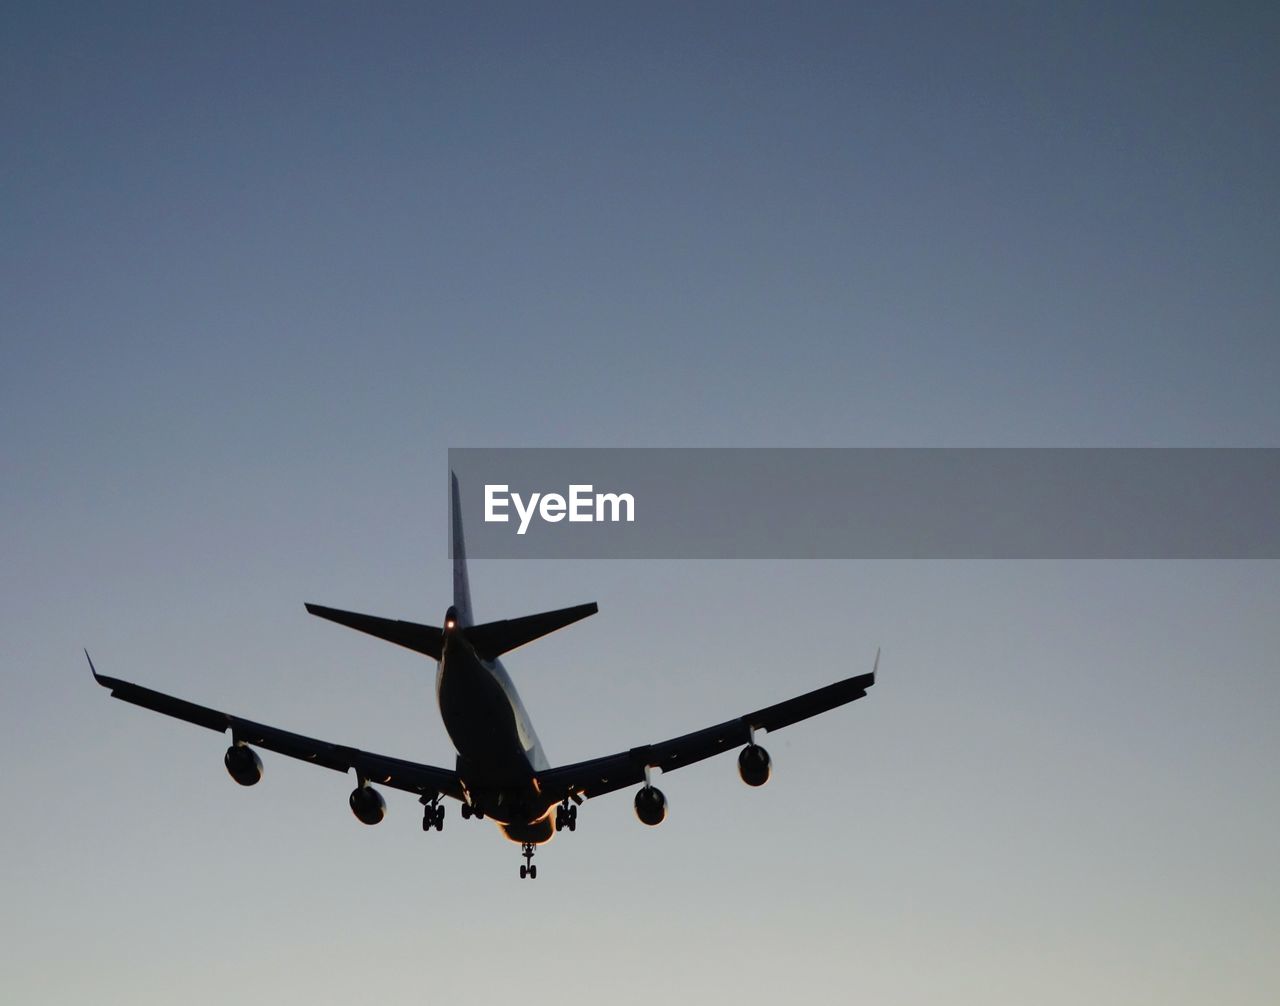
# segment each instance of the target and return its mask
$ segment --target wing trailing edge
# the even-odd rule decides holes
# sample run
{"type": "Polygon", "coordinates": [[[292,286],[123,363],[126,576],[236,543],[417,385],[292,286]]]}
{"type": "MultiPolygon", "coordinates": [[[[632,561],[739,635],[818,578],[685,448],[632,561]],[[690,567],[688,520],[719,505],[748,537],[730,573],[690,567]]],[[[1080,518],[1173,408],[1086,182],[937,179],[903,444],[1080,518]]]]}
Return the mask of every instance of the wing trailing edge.
{"type": "Polygon", "coordinates": [[[226,713],[133,683],[98,673],[85,651],[95,681],[117,699],[221,733],[231,729],[235,743],[249,745],[345,773],[354,769],[362,779],[424,796],[442,794],[462,801],[465,797],[459,776],[454,771],[374,753],[309,737],[226,713]]]}

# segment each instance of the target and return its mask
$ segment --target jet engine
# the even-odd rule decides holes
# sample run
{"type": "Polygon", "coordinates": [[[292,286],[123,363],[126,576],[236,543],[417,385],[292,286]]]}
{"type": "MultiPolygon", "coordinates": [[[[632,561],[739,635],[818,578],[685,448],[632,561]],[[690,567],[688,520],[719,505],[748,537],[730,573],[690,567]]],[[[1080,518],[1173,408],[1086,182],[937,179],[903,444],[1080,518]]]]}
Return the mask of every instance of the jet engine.
{"type": "Polygon", "coordinates": [[[261,780],[263,773],[263,766],[261,760],[253,749],[244,745],[234,744],[228,748],[224,757],[224,763],[228,772],[235,782],[243,786],[253,786],[261,780]]]}
{"type": "Polygon", "coordinates": [[[769,779],[771,774],[771,760],[767,751],[761,746],[752,743],[743,748],[738,758],[739,774],[745,784],[755,787],[764,785],[769,779]]]}
{"type": "Polygon", "coordinates": [[[650,785],[646,785],[636,792],[634,806],[636,815],[641,822],[649,826],[656,826],[662,823],[667,815],[667,802],[661,790],[650,785]]]}
{"type": "Polygon", "coordinates": [[[368,786],[359,786],[352,791],[349,800],[349,804],[354,815],[363,824],[372,826],[378,824],[384,819],[386,811],[385,800],[377,790],[368,786]]]}

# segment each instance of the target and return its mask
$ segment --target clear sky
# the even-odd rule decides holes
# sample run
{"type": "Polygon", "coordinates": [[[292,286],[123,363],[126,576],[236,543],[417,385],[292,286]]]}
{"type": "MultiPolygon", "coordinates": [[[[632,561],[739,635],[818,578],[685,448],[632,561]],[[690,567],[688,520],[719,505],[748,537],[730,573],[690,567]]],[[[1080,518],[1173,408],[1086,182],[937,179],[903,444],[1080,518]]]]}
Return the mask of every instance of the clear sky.
{"type": "Polygon", "coordinates": [[[577,831],[540,850],[538,882],[518,881],[518,849],[451,809],[444,833],[423,835],[413,799],[390,792],[387,822],[364,829],[347,810],[348,779],[267,754],[264,783],[242,791],[224,775],[218,736],[111,700],[91,683],[79,647],[90,646],[101,670],[283,727],[443,765],[452,755],[432,702],[433,667],[405,651],[306,616],[304,600],[435,623],[447,604],[445,453],[449,446],[1275,446],[1280,440],[1279,16],[1273,5],[705,5],[29,4],[3,14],[0,353],[0,843],[0,974],[13,1001],[127,1003],[478,999],[772,1003],[796,997],[893,1004],[1272,1003],[1280,996],[1277,741],[1280,574],[1276,563],[481,562],[471,570],[478,616],[489,619],[598,599],[600,615],[514,654],[508,663],[554,762],[664,739],[867,668],[883,644],[882,679],[867,700],[774,736],[775,780],[752,792],[724,757],[670,776],[671,818],[652,832],[634,821],[626,792],[584,806],[577,831]]]}

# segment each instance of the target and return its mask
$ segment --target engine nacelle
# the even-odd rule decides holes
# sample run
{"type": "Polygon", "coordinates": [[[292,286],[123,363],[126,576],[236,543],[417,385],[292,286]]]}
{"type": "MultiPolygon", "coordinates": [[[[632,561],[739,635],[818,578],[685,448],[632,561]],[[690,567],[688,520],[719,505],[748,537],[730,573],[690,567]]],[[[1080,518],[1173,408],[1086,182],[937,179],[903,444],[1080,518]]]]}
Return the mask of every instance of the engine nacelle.
{"type": "Polygon", "coordinates": [[[656,826],[662,823],[667,815],[667,801],[661,790],[650,785],[646,785],[637,791],[634,802],[635,813],[639,820],[647,826],[656,826]]]}
{"type": "Polygon", "coordinates": [[[755,787],[762,786],[769,780],[771,773],[771,760],[767,751],[763,747],[752,743],[742,749],[738,761],[740,777],[747,785],[755,787]]]}
{"type": "Polygon", "coordinates": [[[243,786],[253,786],[261,780],[263,773],[263,765],[256,752],[251,748],[244,745],[234,744],[228,748],[224,757],[224,764],[228,772],[235,782],[243,786]]]}
{"type": "Polygon", "coordinates": [[[385,801],[380,792],[370,786],[359,786],[352,791],[349,798],[349,804],[354,815],[363,824],[372,826],[378,824],[384,819],[386,811],[385,801]]]}

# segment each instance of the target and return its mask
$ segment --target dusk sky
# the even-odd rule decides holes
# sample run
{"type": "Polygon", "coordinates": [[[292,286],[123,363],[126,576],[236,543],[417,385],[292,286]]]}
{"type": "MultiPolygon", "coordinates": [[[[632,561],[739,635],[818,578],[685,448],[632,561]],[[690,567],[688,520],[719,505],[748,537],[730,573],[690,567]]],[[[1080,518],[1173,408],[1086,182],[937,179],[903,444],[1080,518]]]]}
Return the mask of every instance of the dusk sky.
{"type": "Polygon", "coordinates": [[[225,738],[110,699],[89,677],[82,646],[103,672],[308,735],[448,767],[453,762],[425,658],[306,615],[304,601],[438,624],[448,602],[446,451],[453,446],[1280,446],[1280,12],[1272,5],[761,5],[11,4],[3,16],[0,354],[0,842],[0,983],[14,1003],[521,1001],[950,1004],[1273,1004],[1279,997],[1280,566],[1276,562],[482,561],[470,570],[479,620],[596,600],[601,613],[506,660],[554,764],[659,741],[866,670],[882,645],[881,677],[868,698],[773,736],[774,779],[759,792],[740,783],[732,757],[711,759],[666,778],[671,817],[657,830],[637,823],[626,791],[586,803],[576,831],[539,850],[537,883],[518,880],[519,848],[451,806],[444,832],[424,834],[413,797],[389,791],[386,822],[363,828],[345,806],[352,779],[266,753],[263,783],[241,790],[221,767],[225,738]]]}

